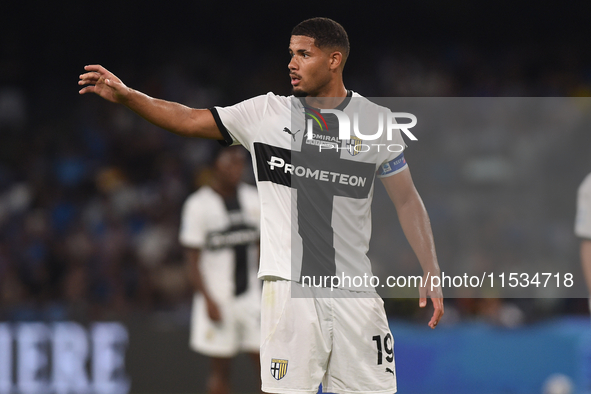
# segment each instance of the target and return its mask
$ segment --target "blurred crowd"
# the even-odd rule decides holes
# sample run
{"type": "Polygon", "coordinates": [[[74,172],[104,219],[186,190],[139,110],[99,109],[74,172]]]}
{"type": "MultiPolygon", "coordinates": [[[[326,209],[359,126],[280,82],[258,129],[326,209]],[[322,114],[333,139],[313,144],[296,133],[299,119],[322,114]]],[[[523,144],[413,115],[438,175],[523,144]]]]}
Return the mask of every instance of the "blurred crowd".
{"type": "MultiPolygon", "coordinates": [[[[183,252],[177,241],[180,212],[185,198],[207,179],[207,164],[217,142],[185,139],[160,130],[124,108],[88,96],[72,97],[76,75],[68,85],[48,96],[42,83],[34,87],[8,83],[0,86],[0,321],[73,319],[84,320],[128,316],[144,312],[188,310],[191,294],[186,275],[183,252]],[[43,116],[36,116],[41,104],[57,110],[43,116]]],[[[431,216],[441,264],[452,261],[480,262],[484,268],[500,260],[510,263],[525,258],[577,262],[577,244],[572,232],[576,185],[591,168],[591,133],[575,130],[567,135],[554,135],[542,141],[530,134],[519,137],[482,135],[462,139],[463,148],[452,149],[460,140],[441,136],[421,139],[421,146],[408,152],[416,184],[431,216]],[[497,189],[470,177],[479,152],[488,154],[494,145],[499,152],[514,144],[521,160],[548,182],[528,183],[527,175],[493,180],[507,184],[497,189]],[[568,165],[553,153],[569,149],[568,165]],[[450,150],[440,149],[447,143],[450,150]]],[[[346,86],[367,96],[523,96],[589,96],[591,92],[591,64],[574,48],[563,48],[561,56],[547,60],[544,46],[485,51],[461,46],[443,49],[385,50],[351,59],[345,72],[346,86]]],[[[222,68],[219,59],[208,64],[195,64],[195,57],[173,56],[170,62],[142,69],[142,76],[127,82],[124,75],[131,68],[111,69],[133,87],[157,97],[175,100],[194,107],[224,106],[270,90],[283,94],[289,94],[285,63],[267,64],[228,84],[216,86],[204,77],[222,68]]],[[[448,301],[450,316],[484,318],[507,326],[531,319],[525,300],[458,299],[448,301]]],[[[395,220],[374,214],[374,239],[370,257],[378,262],[392,255],[383,245],[402,251],[394,259],[416,264],[395,220]],[[384,238],[385,233],[397,235],[395,242],[384,238]]],[[[531,301],[549,314],[585,312],[586,300],[531,301]]],[[[417,316],[416,300],[388,300],[388,313],[412,318],[417,316]]],[[[384,201],[386,192],[376,187],[376,201],[384,201]]],[[[8,59],[0,67],[5,70],[11,67],[8,59]]]]}

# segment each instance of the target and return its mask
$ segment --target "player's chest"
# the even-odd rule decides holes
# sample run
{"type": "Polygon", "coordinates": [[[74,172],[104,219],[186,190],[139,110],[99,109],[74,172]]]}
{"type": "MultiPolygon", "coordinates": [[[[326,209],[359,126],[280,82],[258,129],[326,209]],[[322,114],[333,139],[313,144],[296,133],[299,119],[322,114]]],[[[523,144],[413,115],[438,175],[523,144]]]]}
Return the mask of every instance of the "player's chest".
{"type": "Polygon", "coordinates": [[[265,145],[286,151],[304,161],[325,161],[330,162],[343,160],[350,162],[371,163],[375,164],[379,161],[381,147],[373,141],[365,141],[353,135],[350,139],[339,139],[339,125],[336,118],[308,111],[304,112],[286,111],[268,116],[256,138],[254,139],[253,144],[265,145]]]}

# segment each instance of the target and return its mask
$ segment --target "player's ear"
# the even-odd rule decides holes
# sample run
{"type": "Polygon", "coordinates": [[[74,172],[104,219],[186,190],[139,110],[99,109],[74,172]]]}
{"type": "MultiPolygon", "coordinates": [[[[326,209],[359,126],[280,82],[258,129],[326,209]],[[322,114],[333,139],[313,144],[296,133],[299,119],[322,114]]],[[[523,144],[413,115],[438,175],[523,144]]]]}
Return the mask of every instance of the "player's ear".
{"type": "Polygon", "coordinates": [[[329,57],[330,61],[329,66],[331,70],[333,70],[338,69],[341,65],[343,60],[343,56],[341,52],[339,51],[335,51],[331,53],[330,53],[329,57]]]}

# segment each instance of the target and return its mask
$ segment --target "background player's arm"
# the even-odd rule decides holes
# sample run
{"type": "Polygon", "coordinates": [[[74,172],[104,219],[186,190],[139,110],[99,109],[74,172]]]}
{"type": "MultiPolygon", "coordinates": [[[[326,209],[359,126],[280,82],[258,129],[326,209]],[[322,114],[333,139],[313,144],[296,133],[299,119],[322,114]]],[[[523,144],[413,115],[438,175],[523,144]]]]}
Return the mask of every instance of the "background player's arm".
{"type": "Polygon", "coordinates": [[[208,315],[212,321],[221,321],[222,317],[216,302],[213,300],[204,284],[203,278],[200,267],[200,249],[194,248],[186,248],[186,258],[189,280],[194,290],[201,293],[206,301],[208,315]]]}
{"type": "Polygon", "coordinates": [[[81,75],[78,84],[86,86],[79,91],[79,94],[94,93],[107,100],[116,103],[123,104],[153,124],[176,134],[189,137],[197,137],[222,140],[223,138],[210,111],[206,109],[194,109],[178,103],[153,98],[143,93],[128,87],[116,76],[100,65],[89,65],[84,67],[87,72],[81,75]]]}
{"type": "MultiPolygon", "coordinates": [[[[591,239],[582,239],[580,246],[580,253],[581,263],[588,289],[591,295],[591,239]]],[[[590,309],[591,307],[591,300],[590,302],[590,309]]]]}
{"type": "MultiPolygon", "coordinates": [[[[414,185],[408,167],[400,172],[391,176],[380,178],[396,208],[400,223],[407,239],[418,259],[424,272],[424,279],[428,273],[432,276],[441,274],[437,260],[432,232],[429,218],[423,203],[414,185]]],[[[442,291],[440,287],[434,288],[432,292],[429,286],[420,288],[420,298],[419,303],[420,307],[426,306],[428,295],[434,304],[434,313],[429,323],[430,328],[435,328],[444,312],[442,291]]]]}

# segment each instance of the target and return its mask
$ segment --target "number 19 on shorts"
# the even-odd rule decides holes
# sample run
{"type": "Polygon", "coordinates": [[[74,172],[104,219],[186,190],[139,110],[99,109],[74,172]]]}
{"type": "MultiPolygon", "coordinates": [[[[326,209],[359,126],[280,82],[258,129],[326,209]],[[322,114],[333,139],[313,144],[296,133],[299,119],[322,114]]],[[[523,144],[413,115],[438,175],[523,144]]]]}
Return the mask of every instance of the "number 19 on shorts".
{"type": "Polygon", "coordinates": [[[382,336],[380,335],[373,336],[372,339],[376,343],[377,353],[377,365],[381,365],[383,362],[383,349],[386,353],[386,361],[390,363],[393,361],[393,340],[391,334],[387,333],[383,339],[383,347],[382,344],[382,336]]]}

